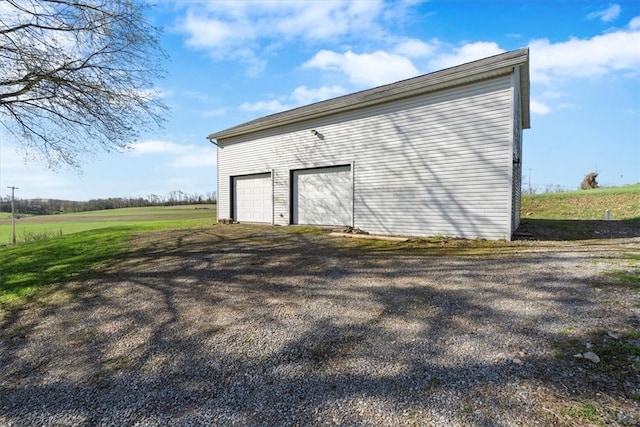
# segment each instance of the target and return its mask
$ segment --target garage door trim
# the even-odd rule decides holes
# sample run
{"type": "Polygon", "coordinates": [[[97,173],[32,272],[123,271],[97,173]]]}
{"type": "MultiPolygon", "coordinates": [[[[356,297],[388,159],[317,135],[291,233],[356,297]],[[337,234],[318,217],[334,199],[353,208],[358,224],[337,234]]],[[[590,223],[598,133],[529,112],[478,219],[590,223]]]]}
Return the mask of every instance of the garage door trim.
{"type": "MultiPolygon", "coordinates": [[[[257,222],[269,223],[273,225],[273,211],[274,207],[273,194],[273,182],[274,172],[272,169],[271,171],[259,172],[248,174],[230,176],[230,207],[229,218],[239,222],[237,206],[238,197],[236,193],[237,180],[240,179],[255,177],[256,178],[262,175],[268,176],[270,181],[270,192],[269,196],[270,202],[270,217],[269,221],[259,221],[257,222]]],[[[248,223],[253,221],[244,221],[248,223]]]]}
{"type": "Polygon", "coordinates": [[[354,197],[355,191],[354,162],[346,163],[317,166],[307,168],[291,169],[289,175],[290,189],[289,187],[290,197],[289,212],[290,224],[295,225],[299,224],[298,199],[297,188],[297,174],[301,172],[312,172],[316,170],[348,168],[347,172],[349,173],[349,190],[348,203],[349,201],[348,214],[350,219],[348,224],[314,224],[317,225],[348,225],[353,226],[355,219],[355,202],[354,197]]]}

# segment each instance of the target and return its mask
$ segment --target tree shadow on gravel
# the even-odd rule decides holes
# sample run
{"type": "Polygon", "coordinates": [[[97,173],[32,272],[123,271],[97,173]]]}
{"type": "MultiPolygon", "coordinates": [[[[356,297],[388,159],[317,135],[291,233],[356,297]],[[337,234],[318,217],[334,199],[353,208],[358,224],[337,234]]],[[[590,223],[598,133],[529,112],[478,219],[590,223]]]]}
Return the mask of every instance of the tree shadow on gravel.
{"type": "Polygon", "coordinates": [[[573,425],[588,421],[566,409],[588,404],[596,408],[595,422],[632,425],[640,421],[637,400],[630,394],[640,387],[639,377],[620,379],[567,352],[582,346],[587,351],[592,330],[638,330],[638,309],[627,310],[619,290],[597,287],[589,267],[602,256],[560,251],[486,258],[460,257],[388,256],[343,249],[327,236],[282,231],[272,227],[215,227],[208,230],[184,230],[145,235],[136,240],[128,258],[87,282],[62,284],[39,295],[41,299],[8,314],[1,322],[0,349],[0,424],[106,425],[110,424],[251,425],[573,425]],[[572,347],[558,345],[571,340],[572,347]]]}
{"type": "Polygon", "coordinates": [[[528,219],[522,219],[521,224],[516,234],[516,239],[521,240],[571,241],[580,240],[603,239],[619,239],[640,237],[640,218],[624,220],[604,221],[606,220],[562,220],[540,219],[528,219]]]}

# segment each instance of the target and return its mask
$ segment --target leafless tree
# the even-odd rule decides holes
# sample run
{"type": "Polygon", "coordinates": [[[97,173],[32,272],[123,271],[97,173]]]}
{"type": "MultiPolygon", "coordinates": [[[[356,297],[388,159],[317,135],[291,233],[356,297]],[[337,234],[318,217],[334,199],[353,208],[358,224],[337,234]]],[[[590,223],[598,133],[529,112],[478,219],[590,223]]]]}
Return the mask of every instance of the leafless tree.
{"type": "Polygon", "coordinates": [[[79,169],[82,156],[106,151],[123,150],[143,132],[161,125],[166,108],[154,87],[155,80],[163,76],[161,65],[165,55],[159,44],[159,30],[147,22],[144,15],[146,5],[136,0],[1,0],[0,5],[0,118],[3,126],[14,137],[26,156],[44,159],[50,168],[69,166],[79,169]]]}

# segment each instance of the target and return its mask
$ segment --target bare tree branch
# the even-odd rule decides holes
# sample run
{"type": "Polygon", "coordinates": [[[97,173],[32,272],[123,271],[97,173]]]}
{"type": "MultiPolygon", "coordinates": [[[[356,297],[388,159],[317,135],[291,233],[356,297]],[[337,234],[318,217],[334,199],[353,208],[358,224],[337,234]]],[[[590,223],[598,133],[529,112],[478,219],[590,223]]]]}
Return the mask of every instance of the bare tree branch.
{"type": "Polygon", "coordinates": [[[0,118],[3,125],[28,154],[45,158],[51,168],[67,165],[78,169],[81,157],[86,154],[123,149],[144,131],[161,125],[166,107],[157,95],[154,82],[165,75],[160,65],[166,56],[158,42],[159,30],[145,21],[145,4],[136,0],[4,0],[0,7],[0,118]]]}

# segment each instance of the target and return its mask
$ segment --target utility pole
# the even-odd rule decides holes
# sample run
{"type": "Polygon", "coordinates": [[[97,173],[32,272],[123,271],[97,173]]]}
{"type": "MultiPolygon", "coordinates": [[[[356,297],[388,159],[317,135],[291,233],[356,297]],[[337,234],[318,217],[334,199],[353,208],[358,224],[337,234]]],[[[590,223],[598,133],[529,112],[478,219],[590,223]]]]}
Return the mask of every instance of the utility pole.
{"type": "Polygon", "coordinates": [[[14,194],[15,190],[20,188],[14,186],[10,186],[6,188],[10,188],[12,190],[11,197],[11,203],[12,223],[12,242],[14,246],[16,243],[16,234],[15,219],[14,198],[14,194]]]}

